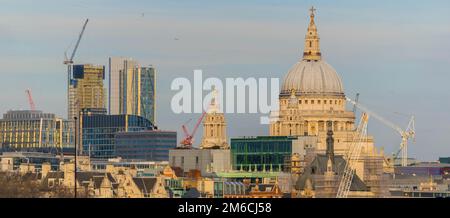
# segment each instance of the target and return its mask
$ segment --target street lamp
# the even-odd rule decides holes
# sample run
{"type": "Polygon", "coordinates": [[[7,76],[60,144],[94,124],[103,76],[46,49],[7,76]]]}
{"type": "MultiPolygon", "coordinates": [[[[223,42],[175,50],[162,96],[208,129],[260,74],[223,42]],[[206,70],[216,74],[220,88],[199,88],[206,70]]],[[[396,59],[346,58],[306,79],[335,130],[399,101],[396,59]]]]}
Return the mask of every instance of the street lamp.
{"type": "Polygon", "coordinates": [[[74,119],[75,129],[75,138],[74,143],[75,147],[74,160],[74,192],[74,197],[77,198],[77,151],[78,153],[77,144],[77,140],[78,136],[77,131],[77,119],[78,119],[75,115],[74,119]]]}

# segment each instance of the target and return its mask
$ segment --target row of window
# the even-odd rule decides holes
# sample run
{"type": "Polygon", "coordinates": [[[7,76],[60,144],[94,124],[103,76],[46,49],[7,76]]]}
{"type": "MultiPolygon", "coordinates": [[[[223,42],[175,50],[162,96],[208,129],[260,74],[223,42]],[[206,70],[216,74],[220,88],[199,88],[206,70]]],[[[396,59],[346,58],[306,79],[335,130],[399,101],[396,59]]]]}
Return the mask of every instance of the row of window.
{"type": "MultiPolygon", "coordinates": [[[[307,100],[309,99],[301,100],[302,99],[298,100],[298,104],[303,104],[301,103],[308,104],[316,104],[314,103],[321,104],[323,101],[323,104],[329,104],[340,105],[342,104],[342,100],[313,100],[315,99],[307,100]]],[[[287,100],[285,100],[285,103],[287,103],[287,100]]]]}

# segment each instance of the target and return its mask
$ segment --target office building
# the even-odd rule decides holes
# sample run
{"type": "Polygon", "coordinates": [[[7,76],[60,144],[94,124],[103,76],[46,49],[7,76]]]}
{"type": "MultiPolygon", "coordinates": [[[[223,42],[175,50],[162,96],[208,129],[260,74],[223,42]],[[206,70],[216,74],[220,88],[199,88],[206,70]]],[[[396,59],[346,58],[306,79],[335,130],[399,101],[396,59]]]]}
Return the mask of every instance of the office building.
{"type": "Polygon", "coordinates": [[[37,110],[15,110],[13,111],[9,111],[3,115],[3,117],[0,121],[0,147],[4,150],[32,150],[36,151],[56,149],[60,151],[63,149],[68,149],[73,147],[74,136],[72,126],[70,122],[57,117],[55,114],[42,112],[37,110]]]}
{"type": "Polygon", "coordinates": [[[110,115],[98,113],[90,113],[85,110],[82,113],[82,117],[80,121],[81,131],[81,153],[96,158],[112,158],[116,157],[115,134],[119,132],[134,132],[146,130],[151,130],[155,127],[148,120],[142,117],[134,115],[110,115]]]}
{"type": "Polygon", "coordinates": [[[176,148],[177,139],[177,135],[175,131],[148,130],[150,131],[130,132],[120,132],[115,134],[116,155],[124,159],[142,160],[151,161],[169,161],[169,150],[176,148]]]}
{"type": "Polygon", "coordinates": [[[79,116],[80,111],[85,108],[105,108],[106,94],[103,82],[105,78],[105,71],[104,66],[99,66],[88,64],[83,65],[73,65],[73,78],[70,85],[69,90],[69,120],[79,116]]]}
{"type": "Polygon", "coordinates": [[[120,100],[120,92],[121,94],[120,87],[121,87],[120,82],[121,72],[124,71],[128,72],[133,70],[138,63],[130,58],[118,57],[109,57],[109,93],[108,110],[109,114],[115,115],[116,114],[122,114],[119,108],[120,100]]]}
{"type": "Polygon", "coordinates": [[[127,114],[136,115],[144,117],[153,123],[155,122],[155,69],[152,67],[141,67],[138,62],[129,58],[115,57],[111,57],[109,60],[109,86],[110,84],[109,93],[109,113],[113,115],[116,114],[127,114]]]}
{"type": "Polygon", "coordinates": [[[317,143],[317,137],[309,136],[257,136],[253,137],[231,138],[231,155],[232,165],[234,170],[251,171],[284,171],[289,170],[291,158],[296,153],[300,158],[303,166],[306,159],[307,150],[313,150],[317,143]]]}

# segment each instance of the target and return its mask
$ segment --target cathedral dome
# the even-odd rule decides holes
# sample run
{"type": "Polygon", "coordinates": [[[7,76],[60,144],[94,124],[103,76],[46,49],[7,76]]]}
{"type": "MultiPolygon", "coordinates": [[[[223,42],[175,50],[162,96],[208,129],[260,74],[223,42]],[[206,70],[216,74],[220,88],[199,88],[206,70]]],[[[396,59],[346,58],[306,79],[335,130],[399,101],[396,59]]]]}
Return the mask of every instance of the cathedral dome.
{"type": "Polygon", "coordinates": [[[335,70],[328,64],[322,60],[313,61],[307,60],[300,60],[290,69],[288,73],[284,79],[281,90],[281,94],[286,94],[290,95],[291,91],[295,90],[296,94],[299,95],[311,94],[318,95],[342,95],[344,94],[342,82],[339,76],[335,70]]]}
{"type": "Polygon", "coordinates": [[[290,95],[294,90],[296,95],[336,95],[340,96],[344,95],[343,86],[340,78],[336,71],[328,64],[322,60],[320,49],[319,36],[314,19],[315,15],[314,14],[315,9],[311,7],[310,21],[305,38],[304,50],[303,55],[303,59],[299,60],[289,71],[284,79],[281,90],[280,95],[290,95]]]}

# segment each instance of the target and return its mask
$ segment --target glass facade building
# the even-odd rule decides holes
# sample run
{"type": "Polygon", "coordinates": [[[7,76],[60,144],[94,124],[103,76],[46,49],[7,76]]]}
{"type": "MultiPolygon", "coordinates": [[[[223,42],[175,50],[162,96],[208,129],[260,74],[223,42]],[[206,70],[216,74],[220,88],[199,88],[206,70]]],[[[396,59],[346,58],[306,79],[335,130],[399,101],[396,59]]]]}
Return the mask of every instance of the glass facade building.
{"type": "Polygon", "coordinates": [[[82,153],[95,158],[104,158],[104,159],[116,157],[115,134],[119,132],[133,132],[153,129],[152,123],[146,119],[142,117],[134,115],[117,115],[95,114],[88,114],[86,115],[82,115],[81,124],[81,131],[82,153]]]}
{"type": "Polygon", "coordinates": [[[133,159],[151,161],[169,161],[169,150],[176,148],[177,140],[177,135],[175,131],[166,131],[154,130],[152,131],[128,132],[120,132],[115,135],[116,155],[124,159],[133,159]]]}
{"type": "Polygon", "coordinates": [[[152,122],[153,123],[155,123],[155,104],[156,92],[155,87],[156,85],[155,80],[156,82],[156,76],[155,69],[152,67],[141,67],[140,70],[140,93],[141,105],[140,114],[137,114],[146,118],[152,122]]]}
{"type": "Polygon", "coordinates": [[[36,151],[56,149],[60,151],[62,149],[73,148],[74,142],[73,125],[69,121],[57,118],[55,114],[34,110],[18,110],[16,111],[9,111],[3,115],[3,117],[0,121],[0,147],[3,150],[25,150],[36,151]]]}
{"type": "Polygon", "coordinates": [[[231,157],[232,165],[234,170],[255,171],[281,171],[285,170],[285,166],[286,160],[289,160],[295,148],[297,137],[287,136],[259,136],[255,137],[231,138],[231,157]]]}
{"type": "Polygon", "coordinates": [[[155,122],[155,77],[156,75],[154,67],[141,67],[138,62],[130,58],[112,57],[109,60],[109,106],[109,113],[113,115],[116,114],[127,114],[138,115],[144,117],[153,123],[155,122]]]}

